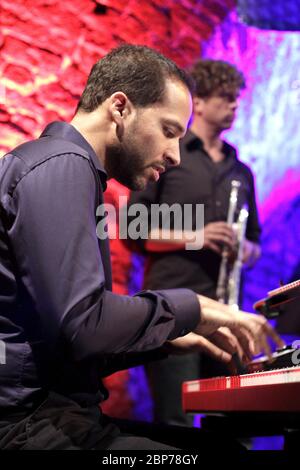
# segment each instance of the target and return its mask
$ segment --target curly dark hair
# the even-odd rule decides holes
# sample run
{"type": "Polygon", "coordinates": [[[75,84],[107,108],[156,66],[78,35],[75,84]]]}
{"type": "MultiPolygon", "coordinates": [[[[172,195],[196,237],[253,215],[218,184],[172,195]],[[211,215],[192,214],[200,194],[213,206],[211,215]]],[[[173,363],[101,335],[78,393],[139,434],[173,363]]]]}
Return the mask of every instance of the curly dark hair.
{"type": "Polygon", "coordinates": [[[142,46],[125,44],[114,49],[95,64],[92,68],[85,87],[77,107],[77,110],[81,109],[87,112],[92,112],[111,95],[115,92],[120,91],[124,92],[135,106],[146,106],[162,100],[164,95],[166,78],[173,78],[181,82],[193,93],[194,89],[192,78],[183,70],[178,67],[175,63],[158,52],[146,46],[142,46]]]}
{"type": "Polygon", "coordinates": [[[203,98],[217,95],[231,97],[235,98],[241,89],[244,89],[246,85],[244,76],[235,66],[220,60],[202,59],[197,61],[190,70],[190,73],[195,82],[195,95],[201,98],[203,98]]]}

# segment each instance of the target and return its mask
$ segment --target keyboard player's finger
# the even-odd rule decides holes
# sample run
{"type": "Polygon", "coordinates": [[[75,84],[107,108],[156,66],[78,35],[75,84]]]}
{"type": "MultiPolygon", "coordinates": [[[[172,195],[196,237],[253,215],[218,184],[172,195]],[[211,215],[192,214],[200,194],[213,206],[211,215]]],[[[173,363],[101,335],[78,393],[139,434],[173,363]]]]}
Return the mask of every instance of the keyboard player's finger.
{"type": "Polygon", "coordinates": [[[270,337],[278,347],[284,347],[285,343],[283,341],[276,332],[266,320],[267,319],[263,318],[263,326],[262,324],[263,333],[261,337],[262,347],[265,353],[269,360],[270,361],[271,361],[273,357],[272,352],[269,341],[270,337]]]}
{"type": "Polygon", "coordinates": [[[201,342],[201,351],[216,360],[226,363],[230,362],[232,358],[232,354],[229,350],[228,345],[223,344],[223,346],[216,344],[216,343],[213,339],[207,338],[202,337],[201,342]]]}
{"type": "Polygon", "coordinates": [[[271,339],[279,346],[284,345],[284,343],[276,332],[266,318],[260,315],[251,315],[247,314],[248,318],[247,328],[251,331],[254,341],[254,345],[253,354],[256,355],[262,352],[264,352],[271,361],[272,358],[272,352],[269,341],[271,339]]]}
{"type": "Polygon", "coordinates": [[[266,351],[269,355],[268,348],[268,344],[265,343],[265,339],[266,333],[264,330],[264,322],[255,315],[244,312],[233,312],[232,315],[233,324],[231,328],[234,332],[238,338],[243,349],[247,360],[251,360],[252,356],[258,354],[259,352],[266,351]]]}
{"type": "Polygon", "coordinates": [[[179,337],[171,341],[167,341],[164,346],[164,348],[168,353],[175,354],[180,354],[201,352],[206,354],[217,360],[228,363],[232,359],[232,355],[227,347],[222,348],[217,345],[213,340],[210,341],[209,339],[191,332],[183,337],[179,337]]]}
{"type": "Polygon", "coordinates": [[[231,332],[229,328],[225,327],[220,327],[218,330],[208,337],[209,339],[210,340],[214,342],[214,344],[231,354],[234,354],[238,352],[238,340],[236,336],[231,332]]]}
{"type": "Polygon", "coordinates": [[[243,329],[243,337],[241,337],[241,333],[239,333],[240,338],[237,337],[237,335],[232,333],[229,328],[225,327],[220,327],[217,332],[213,335],[215,344],[216,344],[223,349],[227,349],[231,354],[237,354],[237,355],[242,363],[247,363],[252,360],[251,349],[253,341],[251,335],[246,331],[248,330],[243,329]]]}
{"type": "Polygon", "coordinates": [[[258,345],[258,350],[257,354],[261,353],[259,352],[264,352],[270,361],[272,358],[272,351],[270,345],[266,336],[262,335],[259,346],[258,345]]]}
{"type": "Polygon", "coordinates": [[[235,333],[238,339],[240,346],[242,349],[242,356],[241,358],[242,362],[247,362],[251,360],[253,353],[253,347],[254,341],[253,334],[250,332],[245,328],[241,326],[235,330],[235,333]]]}
{"type": "Polygon", "coordinates": [[[278,347],[279,348],[281,349],[285,347],[286,345],[285,343],[276,331],[266,319],[267,318],[260,316],[262,315],[258,315],[256,316],[263,319],[263,325],[266,335],[271,338],[278,347]]]}

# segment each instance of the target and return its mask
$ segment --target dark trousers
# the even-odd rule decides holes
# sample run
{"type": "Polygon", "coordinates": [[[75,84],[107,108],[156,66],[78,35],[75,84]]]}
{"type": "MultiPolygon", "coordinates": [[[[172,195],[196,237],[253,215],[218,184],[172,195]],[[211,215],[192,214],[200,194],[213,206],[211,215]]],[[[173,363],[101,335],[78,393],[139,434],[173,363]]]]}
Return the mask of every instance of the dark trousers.
{"type": "Polygon", "coordinates": [[[191,449],[205,453],[214,452],[217,448],[230,453],[239,453],[243,448],[237,443],[225,437],[195,429],[176,426],[157,426],[147,423],[114,420],[102,415],[100,409],[96,406],[82,406],[70,399],[57,394],[51,393],[45,401],[33,412],[25,416],[12,415],[0,418],[0,449],[5,450],[137,450],[160,450],[191,449]]]}
{"type": "Polygon", "coordinates": [[[193,426],[193,416],[185,413],[182,408],[182,383],[185,381],[199,379],[200,373],[200,354],[187,354],[182,356],[171,355],[165,359],[149,363],[146,367],[146,372],[151,392],[153,403],[153,417],[155,422],[183,426],[193,426]]]}

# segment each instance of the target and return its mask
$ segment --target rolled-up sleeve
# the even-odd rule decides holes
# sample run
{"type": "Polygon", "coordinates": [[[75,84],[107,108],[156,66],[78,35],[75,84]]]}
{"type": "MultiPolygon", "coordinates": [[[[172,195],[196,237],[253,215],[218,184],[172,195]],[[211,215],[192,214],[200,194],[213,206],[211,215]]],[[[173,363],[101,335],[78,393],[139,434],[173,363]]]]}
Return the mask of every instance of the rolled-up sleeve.
{"type": "Polygon", "coordinates": [[[6,202],[6,209],[12,222],[8,232],[19,269],[19,275],[34,309],[42,326],[43,338],[47,343],[67,346],[73,358],[79,360],[105,355],[144,351],[160,347],[165,341],[187,333],[195,327],[200,317],[200,307],[197,297],[192,291],[185,289],[160,291],[156,292],[146,291],[137,294],[133,297],[114,294],[105,288],[105,276],[96,232],[95,203],[96,180],[90,163],[87,159],[75,154],[66,154],[50,158],[26,173],[18,183],[6,202]]]}

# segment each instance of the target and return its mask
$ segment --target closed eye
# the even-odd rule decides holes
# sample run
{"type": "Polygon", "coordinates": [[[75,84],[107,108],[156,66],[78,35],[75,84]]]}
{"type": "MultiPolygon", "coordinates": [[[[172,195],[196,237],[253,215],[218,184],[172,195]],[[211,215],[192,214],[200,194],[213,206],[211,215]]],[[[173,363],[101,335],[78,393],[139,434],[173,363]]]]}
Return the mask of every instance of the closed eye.
{"type": "Polygon", "coordinates": [[[173,131],[168,128],[164,128],[164,133],[167,138],[175,138],[176,136],[177,135],[173,132],[175,131],[173,131]]]}
{"type": "Polygon", "coordinates": [[[164,119],[162,123],[164,134],[169,138],[180,138],[184,136],[186,132],[186,129],[182,127],[182,126],[177,120],[171,119],[164,119]]]}

